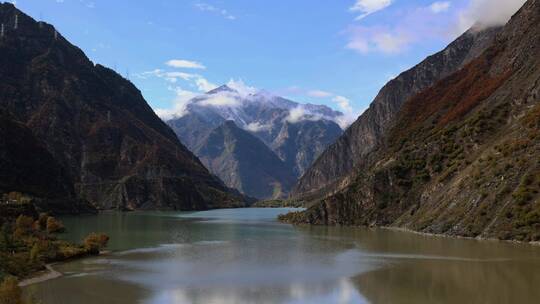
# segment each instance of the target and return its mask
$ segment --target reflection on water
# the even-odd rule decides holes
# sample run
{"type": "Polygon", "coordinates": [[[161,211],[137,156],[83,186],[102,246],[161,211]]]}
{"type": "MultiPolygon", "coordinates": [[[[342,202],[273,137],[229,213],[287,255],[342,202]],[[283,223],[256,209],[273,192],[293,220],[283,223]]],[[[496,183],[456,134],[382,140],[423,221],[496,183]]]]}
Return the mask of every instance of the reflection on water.
{"type": "Polygon", "coordinates": [[[96,216],[79,218],[66,218],[64,222],[70,231],[66,238],[77,240],[92,231],[105,231],[111,236],[111,254],[56,266],[64,277],[28,287],[25,291],[41,299],[43,303],[302,303],[535,303],[540,297],[540,261],[540,248],[522,245],[431,237],[393,231],[358,228],[320,227],[304,227],[296,228],[275,222],[276,215],[287,211],[282,209],[238,209],[188,213],[107,213],[96,216]]]}

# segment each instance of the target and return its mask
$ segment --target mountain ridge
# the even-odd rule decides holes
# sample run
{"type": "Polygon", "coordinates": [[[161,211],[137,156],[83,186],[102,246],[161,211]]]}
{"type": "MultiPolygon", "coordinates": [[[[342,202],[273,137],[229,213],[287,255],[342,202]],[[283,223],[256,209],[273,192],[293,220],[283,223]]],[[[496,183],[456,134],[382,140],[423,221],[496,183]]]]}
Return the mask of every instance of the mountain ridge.
{"type": "Polygon", "coordinates": [[[540,57],[540,0],[528,0],[497,35],[490,46],[479,56],[461,69],[407,100],[382,142],[372,152],[368,153],[356,170],[349,186],[328,197],[321,197],[308,211],[284,216],[282,220],[295,223],[384,226],[435,234],[532,242],[540,241],[540,57]]]}
{"type": "Polygon", "coordinates": [[[347,177],[362,160],[380,141],[384,132],[388,129],[397,113],[406,99],[434,84],[439,80],[458,70],[462,66],[476,57],[489,44],[501,27],[482,29],[473,28],[466,32],[451,43],[443,50],[427,58],[412,68],[404,72],[386,84],[380,91],[368,109],[347,129],[341,137],[321,154],[299,180],[292,191],[291,196],[295,199],[308,199],[323,195],[332,193],[346,186],[351,181],[347,177]]]}
{"type": "MultiPolygon", "coordinates": [[[[62,167],[72,184],[77,197],[100,209],[177,209],[188,210],[221,207],[241,206],[242,196],[226,187],[216,177],[212,176],[197,158],[179,141],[174,133],[153,111],[133,84],[109,69],[98,64],[94,65],[80,49],[70,43],[50,25],[43,22],[37,22],[10,4],[0,4],[0,21],[6,25],[4,36],[0,40],[0,107],[19,123],[24,124],[62,167]],[[9,26],[15,23],[17,18],[17,28],[9,26]]],[[[4,192],[12,189],[0,189],[4,192]]]]}
{"type": "Polygon", "coordinates": [[[226,121],[207,135],[201,144],[195,148],[195,152],[210,171],[215,173],[228,185],[251,197],[262,198],[282,198],[295,181],[294,173],[258,138],[237,126],[233,121],[226,121]]]}
{"type": "MultiPolygon", "coordinates": [[[[198,153],[198,148],[211,132],[227,121],[234,121],[237,126],[257,138],[255,146],[260,139],[286,166],[280,175],[288,176],[291,169],[295,178],[299,176],[327,146],[337,138],[342,132],[338,124],[333,121],[342,114],[322,105],[300,104],[264,91],[260,91],[243,94],[226,84],[190,100],[181,116],[166,121],[190,150],[200,157],[205,156],[198,153]]],[[[226,173],[222,170],[214,171],[217,167],[209,166],[214,173],[220,176],[230,176],[238,172],[232,168],[236,165],[231,163],[229,167],[231,171],[226,173]]],[[[287,178],[282,184],[282,196],[288,194],[292,185],[287,178]]],[[[230,187],[238,186],[238,180],[226,179],[226,184],[230,187]]],[[[242,159],[227,158],[229,162],[242,163],[242,159]]],[[[263,189],[268,183],[261,180],[261,185],[256,186],[263,189]]],[[[266,197],[258,197],[264,199],[277,198],[272,196],[266,197]]],[[[212,161],[206,159],[207,166],[212,161]]],[[[249,159],[258,157],[253,154],[249,159]]],[[[246,144],[243,149],[249,150],[246,144]]],[[[248,190],[243,187],[243,191],[248,190]]]]}

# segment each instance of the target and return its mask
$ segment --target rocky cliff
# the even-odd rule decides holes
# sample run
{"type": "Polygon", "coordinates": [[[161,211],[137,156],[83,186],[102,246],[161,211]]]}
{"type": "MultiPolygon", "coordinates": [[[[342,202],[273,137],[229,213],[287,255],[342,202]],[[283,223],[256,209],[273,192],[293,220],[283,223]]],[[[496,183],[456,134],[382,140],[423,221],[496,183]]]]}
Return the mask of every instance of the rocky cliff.
{"type": "MultiPolygon", "coordinates": [[[[17,188],[24,192],[40,189],[53,191],[59,196],[69,200],[72,196],[97,208],[144,209],[160,208],[190,210],[241,205],[242,197],[224,186],[221,181],[209,173],[195,156],[180,143],[173,131],[156,116],[137,89],[128,81],[109,69],[92,63],[81,50],[69,43],[50,25],[36,21],[15,8],[11,3],[0,4],[0,21],[4,26],[3,35],[0,39],[0,108],[10,116],[10,122],[4,121],[5,129],[12,134],[6,144],[8,149],[18,149],[26,153],[18,156],[6,150],[0,151],[0,155],[13,157],[3,157],[3,166],[12,167],[10,175],[3,175],[0,191],[7,192],[17,188]],[[14,134],[25,134],[29,141],[17,142],[15,148],[10,141],[15,141],[14,134]],[[26,164],[21,155],[29,156],[26,164]]],[[[45,197],[51,193],[41,193],[45,197]]]]}
{"type": "Polygon", "coordinates": [[[458,70],[480,54],[491,42],[499,28],[490,28],[486,29],[472,28],[454,41],[442,51],[427,58],[419,64],[409,70],[404,72],[384,86],[369,107],[345,132],[337,141],[328,147],[299,180],[292,192],[292,196],[296,199],[307,199],[331,193],[344,187],[350,181],[346,178],[363,159],[366,154],[373,150],[380,141],[385,131],[394,120],[397,113],[407,99],[419,92],[431,86],[443,78],[458,70]]]}
{"type": "Polygon", "coordinates": [[[540,241],[540,55],[540,0],[529,0],[496,37],[487,50],[460,70],[406,101],[381,143],[360,162],[348,187],[332,196],[322,199],[306,212],[287,215],[283,220],[300,223],[391,226],[431,233],[473,237],[507,239],[525,241],[540,241]]]}
{"type": "Polygon", "coordinates": [[[290,189],[296,180],[293,171],[264,144],[260,139],[240,128],[232,121],[227,121],[209,133],[194,151],[205,165],[229,186],[236,189],[249,196],[261,199],[280,198],[290,189]]]}

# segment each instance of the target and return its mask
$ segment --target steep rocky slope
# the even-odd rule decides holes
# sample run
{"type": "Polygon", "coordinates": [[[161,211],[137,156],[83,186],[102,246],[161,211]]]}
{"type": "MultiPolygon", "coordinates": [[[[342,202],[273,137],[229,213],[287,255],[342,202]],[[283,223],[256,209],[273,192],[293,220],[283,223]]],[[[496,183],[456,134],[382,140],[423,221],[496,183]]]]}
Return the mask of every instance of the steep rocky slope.
{"type": "MultiPolygon", "coordinates": [[[[31,190],[31,179],[35,179],[41,189],[58,189],[56,194],[70,200],[74,193],[77,198],[99,208],[137,209],[142,208],[204,209],[216,207],[238,206],[242,197],[224,186],[217,178],[209,174],[199,160],[180,143],[172,130],[157,117],[136,88],[129,82],[111,70],[91,62],[82,51],[68,42],[50,25],[36,21],[15,8],[11,3],[0,4],[0,21],[4,26],[4,35],[0,39],[0,108],[9,113],[11,122],[5,129],[28,136],[28,143],[19,141],[17,149],[23,149],[27,143],[26,155],[31,158],[26,165],[44,173],[39,176],[29,177],[28,173],[34,169],[23,170],[24,159],[4,158],[3,166],[11,166],[10,174],[3,177],[1,192],[13,191],[14,187],[31,190]],[[52,178],[47,181],[48,173],[52,178]]],[[[0,155],[11,154],[2,150],[0,155]]]]}
{"type": "Polygon", "coordinates": [[[273,151],[284,161],[286,165],[292,169],[296,177],[301,176],[313,163],[318,156],[342,134],[342,130],[335,122],[327,120],[305,120],[293,123],[287,122],[282,124],[277,134],[270,144],[273,151]]]}
{"type": "Polygon", "coordinates": [[[240,128],[232,121],[227,121],[209,133],[194,151],[205,165],[230,187],[237,189],[249,196],[261,199],[280,198],[290,189],[296,180],[293,171],[282,162],[260,139],[240,128]]]}
{"type": "Polygon", "coordinates": [[[454,41],[446,48],[440,52],[427,58],[419,64],[395,78],[383,87],[369,107],[345,132],[336,142],[329,146],[305,173],[296,185],[292,192],[292,196],[297,199],[306,199],[323,195],[341,189],[349,182],[346,178],[363,159],[380,141],[385,131],[395,118],[396,114],[407,99],[424,89],[428,88],[443,78],[458,70],[486,49],[500,28],[479,29],[472,28],[454,41]]]}
{"type": "Polygon", "coordinates": [[[283,220],[299,223],[393,226],[431,233],[540,242],[540,55],[540,0],[529,0],[501,31],[488,49],[462,69],[408,100],[397,116],[395,124],[390,128],[384,141],[360,163],[350,186],[334,195],[322,200],[305,212],[287,215],[283,220]]]}
{"type": "Polygon", "coordinates": [[[0,109],[0,189],[4,190],[6,194],[10,192],[23,193],[34,199],[37,206],[40,210],[53,210],[66,213],[87,212],[92,212],[93,208],[88,202],[79,199],[75,193],[74,186],[63,168],[54,158],[45,147],[24,124],[16,121],[9,114],[0,109]]]}

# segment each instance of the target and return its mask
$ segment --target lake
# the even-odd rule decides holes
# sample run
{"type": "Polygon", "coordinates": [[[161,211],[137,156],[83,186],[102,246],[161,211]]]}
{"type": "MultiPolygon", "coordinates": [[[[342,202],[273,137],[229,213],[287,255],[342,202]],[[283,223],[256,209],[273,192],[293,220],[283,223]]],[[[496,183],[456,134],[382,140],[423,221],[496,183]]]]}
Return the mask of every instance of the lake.
{"type": "Polygon", "coordinates": [[[538,303],[540,296],[540,247],[521,244],[435,237],[382,229],[339,227],[295,227],[277,222],[276,216],[292,209],[259,209],[253,208],[204,211],[200,212],[136,212],[124,213],[108,212],[93,216],[62,218],[69,231],[62,237],[78,242],[91,232],[105,232],[111,237],[108,254],[58,265],[54,268],[63,273],[62,277],[26,287],[24,291],[45,304],[74,303],[147,303],[151,304],[174,303],[403,303],[538,303]]]}

